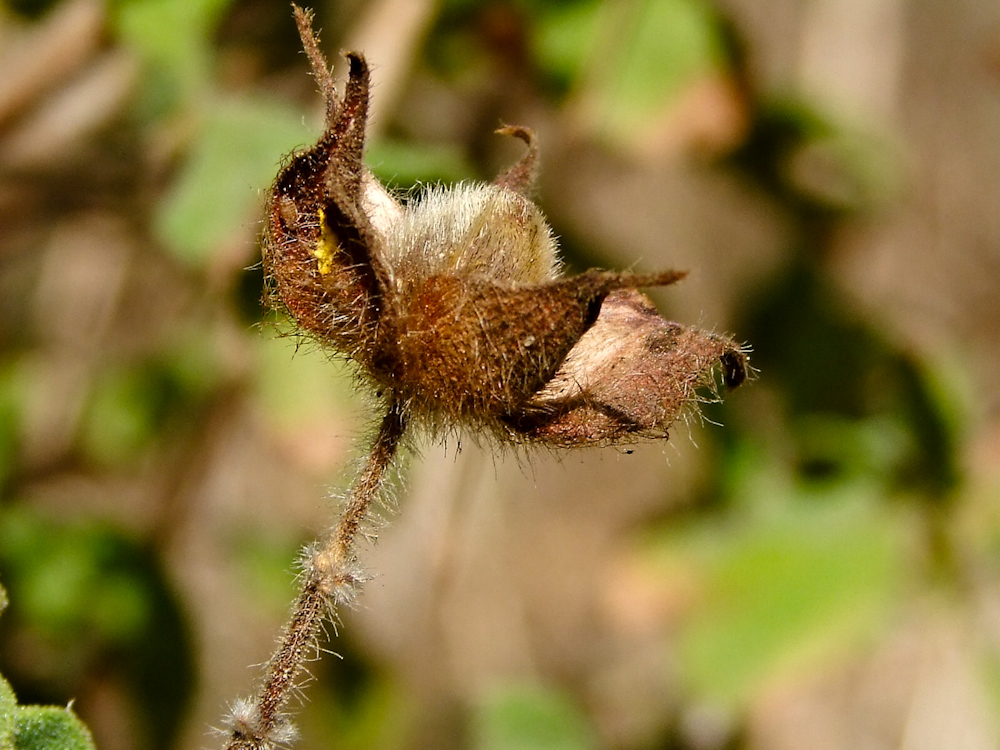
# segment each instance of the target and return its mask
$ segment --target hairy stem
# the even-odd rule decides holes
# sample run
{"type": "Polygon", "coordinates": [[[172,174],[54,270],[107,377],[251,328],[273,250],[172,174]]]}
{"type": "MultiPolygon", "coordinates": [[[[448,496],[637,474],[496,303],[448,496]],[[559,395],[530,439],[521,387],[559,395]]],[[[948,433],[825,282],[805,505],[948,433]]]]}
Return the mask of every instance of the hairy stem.
{"type": "Polygon", "coordinates": [[[264,679],[259,691],[251,703],[240,704],[234,707],[226,750],[266,750],[289,742],[295,733],[288,720],[287,706],[305,664],[316,652],[318,638],[325,618],[334,618],[336,606],[352,600],[362,580],[356,564],[356,542],[371,507],[379,492],[407,426],[407,411],[400,401],[394,400],[382,422],[363,469],[353,485],[347,506],[338,523],[324,542],[309,549],[303,566],[302,585],[291,616],[286,624],[277,650],[265,667],[264,679]]]}
{"type": "Polygon", "coordinates": [[[293,3],[293,12],[303,46],[319,88],[324,97],[326,108],[326,122],[328,128],[336,118],[338,108],[332,74],[319,48],[319,42],[312,28],[313,12],[302,8],[293,3]]]}

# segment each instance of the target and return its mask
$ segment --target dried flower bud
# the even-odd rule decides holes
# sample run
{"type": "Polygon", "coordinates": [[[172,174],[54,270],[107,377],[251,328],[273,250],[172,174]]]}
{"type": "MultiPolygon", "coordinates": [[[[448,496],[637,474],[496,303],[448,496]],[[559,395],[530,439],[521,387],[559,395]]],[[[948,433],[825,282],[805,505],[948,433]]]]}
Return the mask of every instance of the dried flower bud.
{"type": "Polygon", "coordinates": [[[617,443],[648,437],[666,437],[669,426],[696,397],[696,389],[713,383],[712,369],[721,362],[726,384],[735,388],[747,377],[746,353],[730,339],[666,322],[636,288],[670,284],[684,276],[674,271],[648,275],[595,271],[561,278],[554,239],[542,213],[528,198],[537,163],[537,149],[531,130],[505,127],[500,132],[525,141],[526,156],[493,183],[432,189],[420,200],[401,206],[362,164],[369,90],[368,68],[361,54],[349,53],[349,80],[340,99],[311,29],[309,14],[295,8],[301,36],[327,104],[326,128],[317,145],[289,158],[270,192],[264,241],[264,258],[272,304],[286,308],[302,330],[357,361],[377,389],[387,391],[434,428],[466,423],[505,439],[568,446],[617,443]]]}

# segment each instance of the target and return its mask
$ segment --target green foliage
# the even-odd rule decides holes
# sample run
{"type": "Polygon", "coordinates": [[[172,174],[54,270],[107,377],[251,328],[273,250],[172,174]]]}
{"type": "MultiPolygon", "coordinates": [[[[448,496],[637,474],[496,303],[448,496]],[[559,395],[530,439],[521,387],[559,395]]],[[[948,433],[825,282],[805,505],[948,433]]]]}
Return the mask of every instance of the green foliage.
{"type": "Polygon", "coordinates": [[[379,180],[397,189],[404,190],[422,183],[451,183],[472,178],[474,171],[472,167],[456,148],[447,145],[411,144],[402,140],[375,140],[367,150],[365,160],[379,180]]]}
{"type": "Polygon", "coordinates": [[[335,414],[342,414],[356,404],[354,390],[351,382],[352,370],[346,360],[333,358],[316,348],[301,347],[290,360],[286,340],[273,337],[261,340],[256,350],[255,375],[255,397],[274,422],[289,429],[318,420],[326,420],[335,414]]]}
{"type": "Polygon", "coordinates": [[[350,639],[337,639],[335,646],[340,659],[326,661],[318,667],[318,682],[311,694],[310,704],[302,717],[303,733],[312,736],[337,738],[338,746],[348,750],[379,750],[383,748],[399,747],[406,744],[415,714],[412,696],[405,691],[392,673],[372,662],[371,654],[350,639]]]}
{"type": "Polygon", "coordinates": [[[141,109],[153,123],[161,125],[165,117],[180,115],[193,136],[186,162],[168,195],[160,202],[153,226],[162,240],[178,257],[195,266],[205,266],[210,255],[230,243],[244,240],[246,233],[239,231],[254,221],[255,209],[260,209],[260,192],[269,184],[283,155],[311,139],[300,112],[277,102],[249,95],[220,94],[212,48],[215,29],[232,0],[198,0],[189,3],[170,0],[119,0],[114,9],[115,30],[124,43],[139,51],[148,68],[141,109]]]}
{"type": "Polygon", "coordinates": [[[13,746],[16,750],[87,750],[95,747],[89,732],[83,723],[67,708],[29,706],[16,708],[14,721],[13,746]]]}
{"type": "MultiPolygon", "coordinates": [[[[736,297],[730,328],[751,344],[761,379],[722,407],[706,405],[705,414],[726,427],[698,433],[699,457],[712,463],[711,475],[696,508],[644,533],[643,560],[660,584],[678,586],[690,606],[663,626],[661,645],[672,651],[687,697],[731,707],[736,718],[773,681],[787,677],[808,660],[816,671],[876,639],[900,608],[927,594],[929,580],[956,588],[995,577],[1000,556],[1000,521],[993,487],[966,488],[964,440],[978,418],[963,384],[963,360],[909,349],[876,310],[865,311],[844,285],[841,250],[872,215],[900,196],[901,166],[888,136],[874,137],[799,95],[772,99],[732,51],[718,11],[704,0],[643,0],[621,4],[587,0],[511,1],[447,0],[409,76],[437,75],[476,93],[490,89],[501,62],[518,64],[515,97],[558,137],[573,133],[575,149],[594,149],[594,133],[614,142],[640,139],[698,79],[721,72],[746,84],[747,137],[731,156],[697,167],[723,182],[750,186],[746,206],[777,214],[787,260],[736,297]],[[484,17],[499,7],[511,8],[527,43],[523,58],[483,42],[484,17]],[[936,543],[967,568],[930,578],[936,543]],[[951,514],[969,514],[957,531],[951,514]]],[[[225,0],[112,0],[110,33],[142,58],[145,73],[121,131],[137,123],[147,152],[133,154],[136,164],[157,162],[165,146],[172,158],[149,184],[129,175],[149,196],[154,236],[195,279],[183,290],[205,317],[167,323],[189,332],[182,344],[144,341],[139,362],[101,356],[86,387],[69,448],[50,464],[21,465],[37,364],[54,342],[4,356],[0,369],[0,565],[16,605],[1,621],[4,635],[26,633],[56,659],[26,676],[16,674],[7,637],[0,648],[0,664],[21,695],[38,702],[62,703],[93,669],[112,669],[135,704],[148,748],[169,748],[194,690],[194,650],[154,539],[138,540],[111,525],[58,521],[26,501],[55,483],[120,486],[147,469],[155,487],[220,397],[225,352],[204,324],[224,317],[231,300],[203,281],[214,260],[234,250],[250,264],[263,193],[283,155],[314,138],[299,105],[267,98],[285,74],[254,58],[247,78],[226,89],[219,63],[229,15],[248,25],[280,15],[284,60],[304,66],[285,3],[278,12],[225,0]]],[[[252,373],[231,407],[267,420],[268,428],[309,440],[310,429],[355,433],[330,424],[352,405],[351,379],[320,352],[304,350],[289,360],[290,342],[251,334],[244,364],[252,373]]],[[[406,745],[413,699],[390,673],[352,675],[364,657],[359,649],[323,673],[306,737],[338,736],[348,748],[406,745]]],[[[595,747],[593,728],[569,694],[535,686],[515,686],[489,693],[474,709],[470,740],[478,749],[595,747]]],[[[365,157],[379,177],[403,189],[423,181],[466,179],[480,172],[481,143],[434,145],[405,139],[420,127],[391,120],[365,157]]],[[[284,528],[267,537],[249,520],[230,533],[229,558],[262,605],[283,612],[297,533],[284,528]]],[[[92,747],[85,730],[67,709],[18,707],[10,684],[0,677],[0,750],[10,747],[92,747]],[[67,731],[54,745],[20,744],[24,738],[67,731]]],[[[2,342],[24,346],[32,311],[30,294],[6,307],[2,342]]],[[[495,111],[471,108],[456,132],[484,131],[499,123],[495,111]]],[[[601,251],[581,227],[568,224],[558,231],[594,262],[601,251]]],[[[6,0],[1,9],[41,18],[54,0],[6,0]]],[[[247,281],[245,329],[259,321],[260,277],[247,281]]],[[[983,669],[1000,707],[1000,662],[993,653],[983,669]]],[[[952,612],[975,618],[975,603],[959,594],[952,612]]],[[[94,204],[135,206],[120,195],[99,195],[94,204]]],[[[318,6],[330,42],[339,32],[318,6]]],[[[57,201],[46,209],[46,222],[62,211],[57,201]]],[[[468,105],[461,89],[448,102],[468,105]]],[[[543,140],[543,165],[553,151],[543,140]]],[[[637,219],[622,205],[622,221],[637,219]]]]}
{"type": "Polygon", "coordinates": [[[186,261],[197,266],[204,265],[219,248],[244,239],[249,233],[241,230],[254,222],[255,209],[263,207],[260,191],[269,184],[283,155],[308,140],[309,133],[302,123],[301,114],[288,107],[264,100],[245,97],[226,99],[216,103],[207,111],[203,128],[171,192],[160,205],[156,225],[157,231],[170,248],[186,261]]]}
{"type": "Polygon", "coordinates": [[[0,368],[0,491],[2,491],[8,479],[13,473],[17,464],[18,444],[18,434],[20,427],[20,416],[27,390],[25,379],[14,362],[5,362],[0,368]]]}
{"type": "MultiPolygon", "coordinates": [[[[729,705],[742,705],[768,680],[806,660],[820,660],[852,648],[878,631],[901,592],[905,544],[901,517],[871,503],[862,486],[840,489],[835,495],[810,502],[790,493],[781,507],[772,507],[769,512],[744,513],[725,521],[710,520],[662,532],[654,547],[660,565],[668,569],[682,568],[694,581],[699,607],[685,623],[677,646],[680,668],[686,685],[695,696],[729,705]]],[[[768,502],[773,503],[783,490],[770,482],[768,502]]]]}
{"type": "Polygon", "coordinates": [[[72,686],[89,664],[112,655],[128,685],[146,731],[145,747],[169,748],[179,727],[179,718],[190,700],[193,669],[186,628],[176,603],[150,553],[113,528],[98,524],[61,524],[32,509],[14,505],[0,511],[0,566],[17,602],[8,624],[31,631],[34,637],[60,655],[58,659],[31,664],[33,680],[49,680],[72,686]]]}
{"type": "Polygon", "coordinates": [[[780,389],[798,455],[794,458],[803,474],[825,479],[848,479],[852,474],[865,473],[884,482],[887,492],[915,488],[929,498],[943,498],[958,485],[959,472],[955,462],[959,443],[960,399],[945,396],[951,390],[940,387],[941,372],[932,376],[933,368],[896,347],[871,321],[857,318],[838,289],[829,283],[821,268],[802,250],[802,254],[759,295],[752,310],[747,312],[748,334],[755,342],[755,364],[768,372],[770,382],[780,389]]]}
{"type": "Polygon", "coordinates": [[[540,21],[534,28],[534,51],[546,73],[563,88],[570,89],[573,84],[586,69],[587,61],[599,39],[604,4],[599,2],[575,2],[577,3],[549,4],[540,14],[540,21]]]}
{"type": "Polygon", "coordinates": [[[84,456],[104,467],[130,467],[160,440],[182,430],[198,417],[200,411],[210,399],[218,382],[219,366],[212,353],[207,351],[204,343],[193,336],[171,349],[166,348],[155,356],[131,363],[107,366],[95,379],[81,425],[80,446],[84,456]]]}
{"type": "Polygon", "coordinates": [[[546,5],[533,25],[533,50],[544,71],[563,86],[588,102],[597,125],[604,134],[614,140],[630,140],[669,110],[669,106],[688,83],[720,68],[723,58],[723,43],[712,8],[699,0],[646,0],[642,2],[618,5],[594,1],[546,5]]]}
{"type": "MultiPolygon", "coordinates": [[[[0,674],[0,750],[94,750],[94,744],[89,731],[69,708],[34,706],[18,706],[13,689],[0,674]]],[[[7,607],[6,591],[0,586],[0,613],[7,607]]]]}
{"type": "Polygon", "coordinates": [[[475,716],[473,746],[476,750],[590,750],[597,746],[596,738],[582,713],[566,695],[537,685],[512,685],[492,690],[482,701],[475,716]]]}
{"type": "Polygon", "coordinates": [[[115,30],[124,42],[138,51],[152,69],[164,89],[163,100],[176,104],[199,100],[207,94],[211,84],[213,66],[211,41],[215,25],[232,0],[186,0],[180,3],[173,0],[119,0],[114,7],[115,30]]]}
{"type": "Polygon", "coordinates": [[[26,510],[9,508],[0,517],[0,544],[5,571],[18,590],[18,613],[47,631],[47,635],[64,642],[73,640],[83,632],[95,632],[104,638],[135,638],[151,617],[134,579],[126,566],[117,561],[123,553],[118,539],[106,529],[71,527],[55,528],[43,518],[26,510]]]}

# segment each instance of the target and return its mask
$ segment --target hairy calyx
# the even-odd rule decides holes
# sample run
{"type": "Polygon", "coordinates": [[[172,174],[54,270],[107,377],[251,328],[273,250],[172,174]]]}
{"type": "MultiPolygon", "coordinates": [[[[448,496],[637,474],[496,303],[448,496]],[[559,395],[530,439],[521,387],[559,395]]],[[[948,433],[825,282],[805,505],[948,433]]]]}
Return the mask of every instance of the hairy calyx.
{"type": "Polygon", "coordinates": [[[437,427],[459,425],[486,431],[501,440],[569,447],[667,437],[669,427],[702,387],[713,383],[713,369],[721,363],[727,386],[740,385],[748,372],[745,351],[731,339],[664,321],[637,288],[675,283],[683,273],[642,274],[595,271],[561,277],[556,242],[541,211],[529,198],[539,154],[533,133],[524,127],[508,127],[499,131],[525,141],[526,156],[491,183],[431,188],[422,199],[401,206],[362,164],[369,90],[368,67],[361,54],[348,53],[349,77],[343,98],[338,96],[304,14],[299,12],[300,31],[327,103],[326,131],[315,146],[293,156],[278,176],[269,199],[263,256],[274,305],[286,309],[302,331],[358,361],[377,390],[405,401],[415,420],[437,427]]]}

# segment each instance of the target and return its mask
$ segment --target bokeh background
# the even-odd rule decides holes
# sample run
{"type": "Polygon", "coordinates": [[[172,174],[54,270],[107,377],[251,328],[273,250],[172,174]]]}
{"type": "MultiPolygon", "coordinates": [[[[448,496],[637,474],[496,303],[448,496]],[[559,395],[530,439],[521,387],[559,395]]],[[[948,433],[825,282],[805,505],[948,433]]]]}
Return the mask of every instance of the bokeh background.
{"type": "MultiPolygon", "coordinates": [[[[340,656],[316,662],[301,716],[302,748],[715,750],[997,748],[1000,736],[1000,7],[995,0],[321,0],[315,8],[325,50],[363,49],[375,68],[369,166],[402,192],[420,183],[490,178],[522,152],[491,132],[503,122],[536,128],[544,157],[538,199],[561,239],[568,267],[688,268],[685,284],[652,293],[665,315],[748,341],[760,379],[675,429],[670,442],[627,449],[512,455],[457,434],[441,445],[418,439],[403,464],[379,543],[363,553],[374,578],[330,645],[340,656]]],[[[258,233],[264,193],[283,155],[317,136],[321,107],[284,0],[0,0],[0,579],[12,602],[0,620],[0,669],[26,704],[72,702],[105,750],[209,748],[227,702],[248,692],[290,606],[298,549],[331,524],[375,418],[344,364],[294,337],[261,303],[258,233]]]]}

